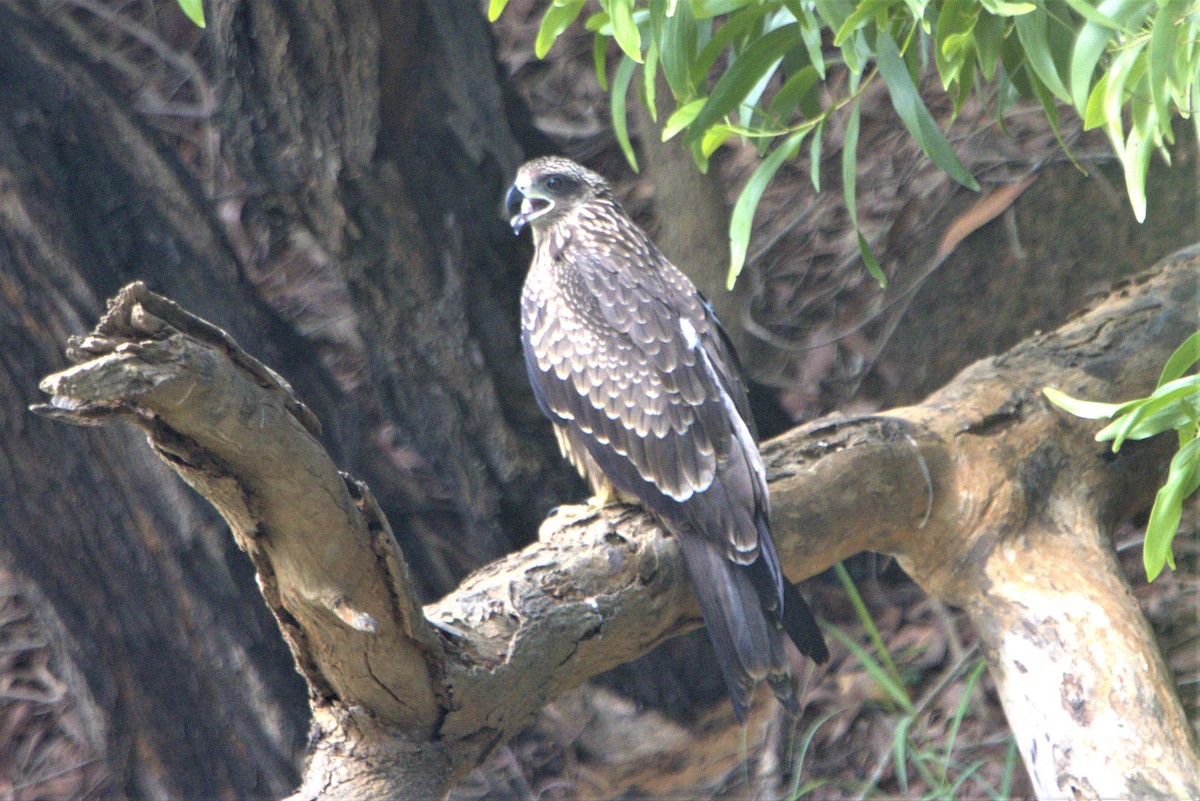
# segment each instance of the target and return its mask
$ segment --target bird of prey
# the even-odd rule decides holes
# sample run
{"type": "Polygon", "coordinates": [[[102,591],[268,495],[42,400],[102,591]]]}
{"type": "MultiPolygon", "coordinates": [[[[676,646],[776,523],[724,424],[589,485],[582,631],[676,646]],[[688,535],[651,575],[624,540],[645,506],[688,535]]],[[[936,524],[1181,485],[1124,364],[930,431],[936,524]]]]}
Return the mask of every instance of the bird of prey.
{"type": "Polygon", "coordinates": [[[677,539],[738,720],[744,724],[754,684],[765,679],[788,711],[799,713],[783,639],[785,632],[803,654],[823,663],[829,654],[809,607],[783,575],[770,531],[768,487],[744,387],[733,352],[707,301],[627,214],[603,177],[563,157],[542,157],[522,165],[505,200],[514,233],[530,225],[536,252],[521,295],[522,338],[527,369],[539,407],[552,420],[560,448],[602,499],[642,504],[677,539]]]}

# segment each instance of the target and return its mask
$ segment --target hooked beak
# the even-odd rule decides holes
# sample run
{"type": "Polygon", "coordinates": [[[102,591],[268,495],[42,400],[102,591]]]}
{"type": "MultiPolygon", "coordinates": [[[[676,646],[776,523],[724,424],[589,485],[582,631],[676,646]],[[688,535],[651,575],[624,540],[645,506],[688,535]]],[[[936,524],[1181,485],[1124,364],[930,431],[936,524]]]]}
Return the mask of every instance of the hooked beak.
{"type": "Polygon", "coordinates": [[[527,195],[514,184],[509,190],[505,198],[505,209],[510,218],[510,225],[515,235],[519,234],[526,224],[549,211],[555,205],[551,199],[542,197],[527,195]]]}

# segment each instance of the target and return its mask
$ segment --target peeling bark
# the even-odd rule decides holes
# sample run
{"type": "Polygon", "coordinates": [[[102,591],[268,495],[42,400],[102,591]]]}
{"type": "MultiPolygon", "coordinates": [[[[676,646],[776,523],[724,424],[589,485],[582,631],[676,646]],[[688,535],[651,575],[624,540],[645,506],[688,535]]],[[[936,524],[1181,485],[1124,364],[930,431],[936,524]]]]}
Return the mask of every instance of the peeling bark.
{"type": "MultiPolygon", "coordinates": [[[[74,340],[71,353],[83,362],[42,382],[55,399],[44,412],[75,423],[128,419],[145,429],[159,454],[220,509],[258,565],[267,598],[308,677],[321,737],[300,797],[335,798],[370,792],[414,797],[441,794],[561,692],[700,623],[675,547],[640,512],[627,508],[568,510],[548,519],[536,544],[485,567],[421,615],[398,548],[364,488],[339,476],[311,436],[311,419],[281,379],[239,352],[229,338],[136,284],[124,290],[90,339],[74,340]]],[[[892,553],[931,595],[966,608],[980,631],[998,687],[1041,798],[1074,791],[1082,798],[1195,796],[1200,790],[1195,744],[1153,638],[1103,542],[1116,520],[1149,502],[1169,449],[1157,442],[1128,445],[1117,459],[1105,459],[1088,426],[1049,407],[1039,392],[1047,383],[1085,397],[1132,397],[1147,390],[1167,352],[1192,329],[1200,253],[1180,254],[1058,330],[974,365],[920,405],[856,419],[822,420],[789,433],[765,446],[780,556],[791,579],[803,579],[864,548],[892,553]]]]}

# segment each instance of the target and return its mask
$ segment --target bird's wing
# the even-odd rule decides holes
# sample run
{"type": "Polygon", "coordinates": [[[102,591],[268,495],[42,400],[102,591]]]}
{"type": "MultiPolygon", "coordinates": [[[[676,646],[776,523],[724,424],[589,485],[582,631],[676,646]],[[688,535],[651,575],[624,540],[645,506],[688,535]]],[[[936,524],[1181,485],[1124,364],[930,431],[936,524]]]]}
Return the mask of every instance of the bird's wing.
{"type": "Polygon", "coordinates": [[[710,302],[702,295],[698,293],[705,315],[711,322],[708,336],[704,338],[706,350],[727,394],[732,398],[739,415],[745,422],[756,443],[758,434],[750,408],[747,388],[742,367],[732,343],[718,318],[710,302]]]}
{"type": "Polygon", "coordinates": [[[626,268],[609,254],[588,250],[572,252],[573,265],[561,283],[526,296],[523,307],[527,362],[532,383],[545,412],[558,423],[578,432],[595,460],[618,488],[635,495],[666,520],[686,523],[689,530],[721,546],[728,557],[743,564],[754,560],[759,552],[759,532],[754,520],[766,510],[766,487],[754,441],[742,416],[740,386],[728,371],[731,362],[713,318],[689,281],[672,273],[626,268]]]}
{"type": "Polygon", "coordinates": [[[629,461],[642,479],[676,501],[684,501],[712,485],[718,460],[729,448],[730,432],[718,392],[699,365],[698,354],[688,347],[670,307],[641,286],[587,286],[603,278],[593,265],[581,265],[575,282],[568,281],[563,291],[546,291],[525,299],[524,326],[531,379],[549,416],[581,432],[629,461]]]}

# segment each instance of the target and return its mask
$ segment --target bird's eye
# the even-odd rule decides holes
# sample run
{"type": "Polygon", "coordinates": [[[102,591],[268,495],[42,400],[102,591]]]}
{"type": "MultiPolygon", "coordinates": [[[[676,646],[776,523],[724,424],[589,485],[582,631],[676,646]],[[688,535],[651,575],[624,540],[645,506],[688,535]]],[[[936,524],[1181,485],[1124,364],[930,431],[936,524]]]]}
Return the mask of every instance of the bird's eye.
{"type": "Polygon", "coordinates": [[[566,181],[560,175],[550,175],[545,182],[545,188],[550,191],[556,191],[562,189],[566,181]]]}

